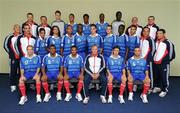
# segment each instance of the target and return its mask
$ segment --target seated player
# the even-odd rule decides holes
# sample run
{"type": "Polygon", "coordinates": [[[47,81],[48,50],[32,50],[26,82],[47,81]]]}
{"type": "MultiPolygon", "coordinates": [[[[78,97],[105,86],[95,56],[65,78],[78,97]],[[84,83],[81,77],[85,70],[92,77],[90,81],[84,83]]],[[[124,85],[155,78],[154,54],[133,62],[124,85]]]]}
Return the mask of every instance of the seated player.
{"type": "Polygon", "coordinates": [[[39,32],[39,36],[37,38],[35,44],[35,48],[34,46],[35,50],[34,48],[35,53],[41,57],[41,61],[45,55],[46,55],[48,51],[47,52],[47,47],[45,35],[45,29],[44,28],[40,28],[39,32]]]}
{"type": "Polygon", "coordinates": [[[66,56],[68,56],[71,52],[71,46],[73,46],[75,42],[74,37],[72,33],[73,29],[72,31],[72,26],[70,25],[68,25],[66,29],[66,33],[68,33],[63,37],[61,45],[61,53],[63,53],[63,57],[66,58],[66,56]]]}
{"type": "Polygon", "coordinates": [[[69,101],[72,97],[70,90],[70,84],[68,80],[69,79],[73,78],[77,78],[78,80],[78,87],[76,95],[76,99],[79,101],[82,101],[81,91],[83,87],[83,78],[84,78],[83,74],[84,70],[83,65],[84,67],[83,62],[83,60],[81,56],[78,54],[77,53],[77,48],[76,46],[72,46],[71,49],[71,54],[66,57],[64,61],[64,85],[67,93],[65,99],[65,101],[69,101]]]}
{"type": "Polygon", "coordinates": [[[143,102],[144,103],[148,103],[147,94],[148,91],[150,86],[150,80],[149,76],[148,71],[147,63],[145,59],[141,57],[141,51],[139,47],[136,47],[134,50],[134,56],[133,56],[128,60],[127,65],[128,80],[128,84],[129,94],[128,100],[133,101],[133,81],[138,80],[143,81],[144,85],[143,91],[140,97],[141,97],[141,98],[143,102]]]}
{"type": "Polygon", "coordinates": [[[78,54],[84,59],[82,60],[85,60],[86,54],[87,50],[86,52],[86,46],[87,48],[86,43],[86,37],[83,33],[83,25],[82,24],[78,24],[77,28],[77,32],[74,36],[75,42],[75,46],[76,44],[78,54]]]}
{"type": "Polygon", "coordinates": [[[137,35],[136,37],[136,33],[137,27],[134,25],[133,24],[130,28],[130,32],[128,34],[128,39],[126,45],[127,43],[127,59],[131,58],[134,54],[134,50],[135,48],[140,46],[140,39],[137,35]]]}
{"type": "Polygon", "coordinates": [[[55,45],[56,49],[56,53],[60,55],[62,54],[60,50],[61,49],[62,37],[60,35],[60,31],[58,26],[54,26],[51,28],[51,32],[50,35],[51,35],[47,40],[47,47],[49,47],[51,45],[55,45]]]}
{"type": "Polygon", "coordinates": [[[41,102],[41,97],[40,92],[41,86],[40,77],[40,73],[41,61],[40,57],[34,54],[34,47],[32,45],[28,45],[27,48],[27,55],[21,58],[20,65],[20,70],[21,76],[19,80],[19,88],[22,95],[21,99],[20,97],[19,105],[24,105],[27,100],[26,90],[25,83],[26,80],[32,79],[36,81],[36,92],[37,90],[36,101],[37,103],[41,102]]]}
{"type": "Polygon", "coordinates": [[[107,35],[104,37],[103,48],[103,53],[105,60],[106,62],[110,56],[112,52],[113,47],[116,43],[116,38],[112,33],[112,26],[110,25],[108,25],[106,31],[107,35]]]}
{"type": "Polygon", "coordinates": [[[86,58],[84,66],[85,66],[85,73],[86,71],[84,78],[84,91],[85,97],[83,101],[84,104],[87,104],[88,103],[90,98],[89,97],[89,84],[90,84],[92,79],[97,80],[95,79],[99,79],[101,83],[101,90],[102,88],[100,98],[102,102],[102,103],[106,103],[106,97],[105,99],[107,84],[107,79],[105,71],[105,61],[103,56],[98,53],[98,47],[97,45],[93,45],[91,48],[91,54],[89,54],[86,58]]]}
{"type": "Polygon", "coordinates": [[[120,56],[119,55],[119,48],[120,47],[116,46],[114,48],[113,46],[112,54],[107,61],[107,65],[108,81],[108,90],[109,92],[108,103],[112,103],[112,98],[113,84],[113,80],[117,80],[122,82],[121,83],[119,91],[120,91],[118,99],[122,104],[126,102],[124,101],[123,96],[124,90],[126,86],[126,76],[125,65],[124,58],[120,56]]]}
{"type": "Polygon", "coordinates": [[[98,53],[102,54],[103,48],[103,41],[102,37],[98,34],[96,33],[97,29],[96,25],[95,24],[91,24],[91,33],[87,38],[87,40],[88,54],[92,53],[91,52],[91,48],[93,45],[97,45],[98,47],[98,53]]]}
{"type": "Polygon", "coordinates": [[[48,102],[51,97],[49,90],[49,86],[47,81],[50,80],[57,80],[58,82],[57,88],[58,86],[58,88],[56,96],[57,101],[58,101],[62,100],[61,93],[61,91],[63,83],[63,77],[62,73],[63,69],[63,64],[62,57],[56,53],[56,49],[55,45],[50,45],[49,49],[50,51],[50,53],[46,55],[43,59],[42,66],[42,75],[43,73],[41,80],[42,80],[42,84],[46,94],[45,95],[44,100],[42,101],[47,102],[48,102]]]}

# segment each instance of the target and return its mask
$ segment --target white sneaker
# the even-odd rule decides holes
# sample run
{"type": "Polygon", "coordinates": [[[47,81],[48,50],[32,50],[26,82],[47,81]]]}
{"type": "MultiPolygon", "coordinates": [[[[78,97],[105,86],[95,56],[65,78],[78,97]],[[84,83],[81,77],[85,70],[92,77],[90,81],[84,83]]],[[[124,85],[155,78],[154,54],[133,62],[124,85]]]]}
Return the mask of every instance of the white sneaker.
{"type": "Polygon", "coordinates": [[[61,92],[57,92],[56,97],[57,101],[58,101],[62,100],[61,92]]]}
{"type": "Polygon", "coordinates": [[[11,92],[17,91],[16,90],[16,86],[14,85],[12,86],[10,86],[11,92]]]}
{"type": "Polygon", "coordinates": [[[27,96],[23,96],[20,98],[19,105],[24,105],[27,100],[27,96]]]}
{"type": "Polygon", "coordinates": [[[112,98],[113,98],[112,95],[109,95],[108,98],[108,103],[113,103],[112,98]]]}
{"type": "Polygon", "coordinates": [[[84,104],[87,104],[88,103],[90,98],[89,97],[85,97],[83,101],[84,104]]]}
{"type": "Polygon", "coordinates": [[[72,97],[71,93],[67,93],[65,99],[63,99],[67,102],[70,101],[70,100],[72,97]]]}
{"type": "Polygon", "coordinates": [[[42,102],[41,95],[36,95],[36,103],[41,103],[42,102]]]}
{"type": "Polygon", "coordinates": [[[161,92],[161,89],[157,87],[154,87],[153,91],[151,92],[156,93],[161,92]]]}
{"type": "Polygon", "coordinates": [[[44,99],[43,100],[44,102],[48,102],[51,97],[50,93],[46,93],[44,99]]]}
{"type": "Polygon", "coordinates": [[[133,101],[133,92],[130,92],[128,98],[128,100],[133,101]]]}
{"type": "Polygon", "coordinates": [[[78,101],[82,101],[83,100],[81,94],[79,93],[77,93],[75,97],[78,101]]]}
{"type": "Polygon", "coordinates": [[[136,92],[137,90],[137,85],[133,85],[133,91],[136,92]]]}
{"type": "Polygon", "coordinates": [[[123,104],[125,103],[123,96],[124,95],[119,95],[118,99],[122,105],[123,104]]]}
{"type": "Polygon", "coordinates": [[[141,94],[140,98],[141,98],[143,103],[148,103],[147,95],[145,95],[141,94]]]}
{"type": "Polygon", "coordinates": [[[165,97],[167,94],[167,92],[161,91],[162,92],[158,95],[161,97],[165,97]]]}
{"type": "Polygon", "coordinates": [[[102,102],[102,103],[106,103],[106,99],[105,96],[101,95],[100,94],[100,98],[102,102]]]}

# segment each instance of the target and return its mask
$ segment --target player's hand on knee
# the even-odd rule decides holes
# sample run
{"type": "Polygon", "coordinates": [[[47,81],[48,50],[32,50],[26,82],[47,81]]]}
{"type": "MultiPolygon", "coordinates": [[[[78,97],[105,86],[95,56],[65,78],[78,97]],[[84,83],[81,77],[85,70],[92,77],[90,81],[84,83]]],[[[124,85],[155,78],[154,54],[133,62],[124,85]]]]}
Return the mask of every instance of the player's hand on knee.
{"type": "Polygon", "coordinates": [[[64,80],[68,80],[69,78],[68,74],[67,76],[66,74],[64,77],[64,80]]]}
{"type": "Polygon", "coordinates": [[[45,75],[43,75],[41,79],[43,82],[47,81],[47,76],[45,75]]]}
{"type": "Polygon", "coordinates": [[[62,74],[59,74],[57,78],[59,79],[57,80],[63,80],[63,78],[64,78],[62,74]]]}

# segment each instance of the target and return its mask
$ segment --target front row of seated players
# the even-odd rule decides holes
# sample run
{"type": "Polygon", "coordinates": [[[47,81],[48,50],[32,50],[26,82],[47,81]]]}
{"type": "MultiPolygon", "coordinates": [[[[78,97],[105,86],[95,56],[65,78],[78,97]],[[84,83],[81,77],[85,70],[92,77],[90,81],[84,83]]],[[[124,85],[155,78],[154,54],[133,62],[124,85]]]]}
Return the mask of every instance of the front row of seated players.
{"type": "Polygon", "coordinates": [[[119,56],[119,47],[117,46],[113,47],[112,54],[108,59],[106,64],[103,56],[98,53],[98,46],[93,45],[91,49],[91,53],[87,56],[85,62],[83,62],[83,58],[77,54],[77,47],[72,45],[71,50],[71,54],[67,56],[64,60],[61,56],[56,53],[56,48],[53,44],[49,46],[50,53],[44,56],[41,67],[41,59],[39,56],[35,55],[33,50],[33,46],[29,45],[27,48],[27,56],[22,57],[20,64],[21,72],[21,76],[19,80],[19,86],[22,96],[20,99],[19,104],[22,105],[27,101],[25,82],[26,80],[33,79],[36,81],[36,89],[37,93],[36,100],[37,103],[42,102],[40,93],[41,89],[41,80],[45,92],[45,96],[43,100],[44,102],[48,102],[51,97],[49,90],[48,80],[58,80],[57,87],[57,92],[56,97],[58,101],[62,100],[61,94],[61,90],[64,84],[67,93],[66,94],[65,101],[69,101],[72,97],[70,87],[69,79],[74,78],[78,78],[78,87],[76,95],[76,99],[79,101],[83,101],[84,104],[87,104],[89,101],[89,85],[92,79],[100,79],[101,85],[101,90],[102,89],[100,97],[102,103],[112,103],[112,99],[113,81],[115,79],[121,82],[120,87],[120,91],[118,99],[121,103],[125,103],[123,97],[123,93],[126,86],[126,82],[128,79],[128,83],[129,95],[128,100],[133,100],[133,91],[132,93],[133,85],[133,80],[140,80],[144,82],[144,88],[141,96],[143,103],[148,103],[147,96],[147,92],[150,86],[150,82],[147,65],[145,60],[140,56],[140,48],[136,47],[134,51],[134,56],[129,59],[127,63],[127,68],[126,68],[125,61],[123,57],[119,56]],[[84,88],[84,96],[85,96],[84,100],[82,99],[81,92],[82,88],[84,88]],[[106,91],[107,87],[109,92],[108,101],[106,99],[106,91]],[[126,69],[128,73],[127,72],[128,77],[126,77],[126,69]],[[40,68],[42,72],[42,76],[40,73],[40,68]],[[107,74],[106,72],[106,68],[107,66],[107,74]],[[85,74],[83,73],[85,69],[85,74]],[[64,71],[64,76],[63,74],[64,71]]]}

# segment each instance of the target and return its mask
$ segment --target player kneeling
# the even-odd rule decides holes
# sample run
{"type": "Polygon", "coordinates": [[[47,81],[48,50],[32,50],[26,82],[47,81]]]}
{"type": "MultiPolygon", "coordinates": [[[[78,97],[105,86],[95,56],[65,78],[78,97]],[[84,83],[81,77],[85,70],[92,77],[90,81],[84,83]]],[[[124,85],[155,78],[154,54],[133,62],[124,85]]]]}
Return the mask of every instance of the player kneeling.
{"type": "Polygon", "coordinates": [[[108,103],[112,103],[112,98],[113,84],[113,80],[116,80],[121,81],[120,87],[119,91],[120,89],[120,91],[118,99],[120,102],[121,103],[125,103],[125,102],[123,98],[124,88],[125,90],[126,84],[126,77],[125,66],[125,62],[123,57],[119,56],[119,48],[120,47],[117,46],[113,47],[113,51],[111,56],[108,59],[107,64],[108,80],[108,90],[109,92],[108,103]]]}
{"type": "Polygon", "coordinates": [[[26,80],[32,79],[36,81],[36,89],[37,93],[36,100],[37,104],[39,102],[41,102],[41,98],[40,91],[41,87],[40,76],[39,72],[40,72],[41,61],[40,57],[34,54],[34,47],[32,45],[28,45],[27,48],[27,55],[21,58],[20,65],[21,72],[21,76],[19,80],[19,88],[22,95],[21,99],[20,97],[19,105],[24,105],[27,100],[26,90],[25,83],[26,80]]]}
{"type": "Polygon", "coordinates": [[[58,88],[56,96],[57,100],[58,101],[62,100],[61,93],[61,91],[63,83],[63,77],[62,73],[63,69],[63,64],[62,57],[58,54],[56,53],[56,49],[55,45],[50,45],[49,50],[50,48],[50,53],[44,56],[42,66],[42,73],[43,75],[41,79],[42,80],[42,84],[46,94],[45,95],[44,100],[42,101],[47,102],[48,102],[51,97],[49,90],[49,86],[47,81],[50,80],[58,80],[58,84],[57,86],[58,88]]]}
{"type": "Polygon", "coordinates": [[[65,99],[65,101],[69,101],[72,97],[70,90],[70,84],[68,80],[68,79],[75,78],[79,79],[78,83],[78,87],[76,95],[76,99],[79,101],[82,101],[81,91],[83,87],[83,81],[84,77],[83,74],[84,70],[83,65],[84,67],[83,62],[83,58],[79,55],[77,53],[77,48],[76,46],[72,46],[71,49],[71,54],[66,57],[64,61],[64,85],[67,93],[65,99]]]}
{"type": "Polygon", "coordinates": [[[143,91],[141,95],[141,96],[143,103],[148,103],[147,97],[147,93],[149,89],[150,85],[150,79],[148,74],[148,70],[146,60],[141,57],[140,54],[141,52],[139,47],[136,47],[134,51],[134,56],[129,59],[127,63],[128,80],[128,84],[129,94],[128,100],[133,101],[133,81],[138,80],[143,81],[144,85],[143,91]]]}

